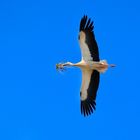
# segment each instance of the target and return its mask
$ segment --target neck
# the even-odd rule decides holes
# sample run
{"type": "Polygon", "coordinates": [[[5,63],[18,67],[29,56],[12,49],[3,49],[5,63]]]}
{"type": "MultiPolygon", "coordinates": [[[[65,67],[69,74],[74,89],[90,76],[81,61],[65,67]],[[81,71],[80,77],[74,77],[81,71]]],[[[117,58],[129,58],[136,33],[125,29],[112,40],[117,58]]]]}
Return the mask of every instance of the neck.
{"type": "Polygon", "coordinates": [[[74,64],[70,62],[67,62],[62,65],[64,66],[74,66],[74,64]]]}

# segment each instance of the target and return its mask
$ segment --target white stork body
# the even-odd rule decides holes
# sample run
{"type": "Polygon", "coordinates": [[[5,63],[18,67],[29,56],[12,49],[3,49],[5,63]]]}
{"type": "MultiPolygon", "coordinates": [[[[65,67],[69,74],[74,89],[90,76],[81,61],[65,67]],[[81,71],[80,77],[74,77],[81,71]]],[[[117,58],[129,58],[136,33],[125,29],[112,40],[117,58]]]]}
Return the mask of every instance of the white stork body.
{"type": "Polygon", "coordinates": [[[61,67],[70,66],[75,66],[80,68],[82,72],[82,83],[80,92],[81,100],[81,113],[85,115],[83,116],[87,116],[94,112],[92,111],[95,110],[96,103],[95,103],[97,91],[98,89],[100,77],[100,73],[102,73],[106,71],[109,66],[113,67],[114,65],[108,65],[106,61],[105,60],[101,60],[100,62],[98,48],[95,38],[93,30],[94,29],[93,22],[91,22],[91,20],[86,17],[88,16],[84,16],[81,20],[80,24],[79,41],[82,56],[81,61],[75,64],[69,62],[62,64],[61,63],[61,67]]]}

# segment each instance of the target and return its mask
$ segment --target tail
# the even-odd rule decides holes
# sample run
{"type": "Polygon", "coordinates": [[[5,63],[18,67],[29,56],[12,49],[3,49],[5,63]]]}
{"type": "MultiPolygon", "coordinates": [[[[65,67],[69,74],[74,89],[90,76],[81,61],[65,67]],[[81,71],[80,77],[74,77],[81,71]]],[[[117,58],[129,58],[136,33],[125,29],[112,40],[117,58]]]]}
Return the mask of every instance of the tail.
{"type": "Polygon", "coordinates": [[[101,60],[100,63],[101,64],[99,68],[98,69],[99,72],[101,73],[105,73],[108,68],[108,64],[106,60],[101,60]]]}
{"type": "Polygon", "coordinates": [[[101,60],[100,63],[101,65],[98,69],[99,72],[102,73],[106,72],[106,70],[110,67],[112,68],[115,67],[117,66],[114,64],[108,64],[106,60],[101,60]]]}
{"type": "Polygon", "coordinates": [[[114,64],[108,64],[106,60],[101,60],[100,62],[104,65],[108,65],[110,67],[116,67],[116,65],[114,64]]]}

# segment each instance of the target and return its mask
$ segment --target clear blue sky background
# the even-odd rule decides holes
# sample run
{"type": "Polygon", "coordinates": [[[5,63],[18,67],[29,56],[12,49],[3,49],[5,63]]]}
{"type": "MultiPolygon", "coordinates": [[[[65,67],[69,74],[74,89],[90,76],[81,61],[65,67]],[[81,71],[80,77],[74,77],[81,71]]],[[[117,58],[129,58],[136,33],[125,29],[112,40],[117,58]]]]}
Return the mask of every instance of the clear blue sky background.
{"type": "Polygon", "coordinates": [[[119,0],[115,1],[111,0],[72,0],[68,1],[64,0],[39,0],[37,1],[25,0],[0,1],[0,140],[73,140],[77,139],[84,140],[133,140],[140,140],[140,77],[139,73],[140,69],[140,19],[140,4],[139,0],[119,0]],[[92,116],[85,118],[80,114],[80,107],[79,92],[81,84],[81,74],[80,69],[72,68],[61,74],[56,71],[55,64],[59,62],[71,61],[74,62],[80,61],[81,54],[77,38],[78,38],[79,24],[81,18],[85,13],[94,20],[96,37],[99,47],[101,59],[107,59],[109,63],[114,63],[118,66],[113,69],[109,69],[105,74],[101,75],[101,80],[97,98],[97,109],[92,116]]]}

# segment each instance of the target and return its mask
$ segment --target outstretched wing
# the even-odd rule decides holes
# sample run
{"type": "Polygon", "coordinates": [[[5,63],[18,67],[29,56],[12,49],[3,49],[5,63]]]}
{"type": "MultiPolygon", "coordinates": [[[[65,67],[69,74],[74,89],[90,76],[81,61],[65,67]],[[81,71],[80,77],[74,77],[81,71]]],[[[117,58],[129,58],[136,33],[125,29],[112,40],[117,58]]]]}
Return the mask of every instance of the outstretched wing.
{"type": "Polygon", "coordinates": [[[80,25],[79,40],[81,50],[82,56],[82,60],[83,58],[86,62],[91,61],[99,61],[99,53],[97,43],[95,39],[94,33],[93,31],[94,27],[93,24],[93,20],[91,23],[91,19],[86,16],[84,16],[81,20],[80,25]]]}
{"type": "Polygon", "coordinates": [[[99,72],[95,71],[97,70],[92,70],[82,69],[82,83],[80,95],[81,99],[81,113],[85,116],[87,116],[91,114],[92,113],[94,112],[92,111],[96,109],[96,102],[95,102],[97,90],[98,90],[99,82],[100,77],[99,72]]]}
{"type": "MultiPolygon", "coordinates": [[[[82,69],[82,83],[80,95],[81,97],[81,113],[85,115],[83,116],[87,116],[94,112],[92,111],[95,110],[96,102],[95,103],[96,97],[96,96],[99,84],[100,75],[98,71],[94,70],[94,71],[92,70],[82,69]]],[[[82,59],[87,63],[91,61],[99,61],[99,53],[97,43],[95,39],[94,33],[93,31],[94,27],[93,24],[93,20],[91,23],[91,19],[86,16],[85,16],[81,19],[80,26],[79,41],[82,55],[82,59]]]]}

